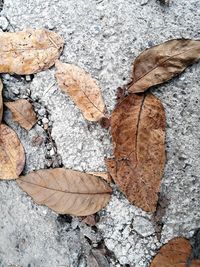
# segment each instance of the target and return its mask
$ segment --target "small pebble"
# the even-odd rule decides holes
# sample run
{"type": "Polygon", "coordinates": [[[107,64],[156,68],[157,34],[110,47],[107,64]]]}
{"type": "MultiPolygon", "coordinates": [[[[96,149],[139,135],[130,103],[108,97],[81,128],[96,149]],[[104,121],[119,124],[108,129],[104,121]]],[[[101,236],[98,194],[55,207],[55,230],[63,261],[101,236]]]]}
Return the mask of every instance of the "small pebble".
{"type": "Polygon", "coordinates": [[[42,108],[38,110],[38,114],[41,116],[44,116],[46,112],[44,108],[42,108]]]}
{"type": "Polygon", "coordinates": [[[6,17],[2,16],[0,18],[0,27],[4,32],[8,27],[9,23],[6,17]]]}
{"type": "Polygon", "coordinates": [[[43,118],[42,121],[43,124],[46,124],[50,121],[46,118],[43,118]]]}
{"type": "Polygon", "coordinates": [[[52,148],[49,153],[51,155],[49,156],[53,156],[55,153],[53,148],[52,148]]]}
{"type": "Polygon", "coordinates": [[[25,78],[25,80],[29,82],[30,80],[31,82],[31,76],[30,75],[26,75],[25,78]]]}

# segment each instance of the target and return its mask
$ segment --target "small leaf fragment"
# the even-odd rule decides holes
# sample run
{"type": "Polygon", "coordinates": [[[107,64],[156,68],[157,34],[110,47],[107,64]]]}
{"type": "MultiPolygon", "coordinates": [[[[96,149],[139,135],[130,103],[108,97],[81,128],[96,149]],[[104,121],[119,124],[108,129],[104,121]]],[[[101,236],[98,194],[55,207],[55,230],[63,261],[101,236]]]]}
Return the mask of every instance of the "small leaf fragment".
{"type": "Polygon", "coordinates": [[[199,267],[200,265],[200,261],[198,260],[192,260],[190,264],[189,265],[189,260],[191,256],[192,248],[189,241],[187,239],[180,237],[170,240],[167,244],[163,245],[157,254],[152,261],[150,267],[187,267],[185,266],[192,267],[199,267]]]}
{"type": "Polygon", "coordinates": [[[35,171],[28,174],[26,176],[22,176],[17,180],[18,184],[26,193],[30,195],[37,204],[42,204],[47,206],[56,212],[60,214],[69,214],[79,216],[85,216],[93,214],[102,209],[109,201],[112,190],[110,186],[104,181],[95,176],[80,172],[62,168],[54,168],[56,169],[51,169],[35,171]]]}
{"type": "Polygon", "coordinates": [[[6,107],[7,107],[10,109],[12,113],[12,117],[13,121],[17,122],[20,126],[24,128],[28,131],[36,124],[37,120],[36,114],[33,109],[32,105],[30,104],[28,100],[24,99],[20,99],[12,102],[6,102],[4,103],[6,107]]]}
{"type": "Polygon", "coordinates": [[[0,179],[17,179],[24,167],[25,161],[25,154],[24,149],[18,137],[14,131],[10,128],[4,124],[1,124],[0,127],[0,179]]]}
{"type": "Polygon", "coordinates": [[[118,104],[112,114],[111,119],[111,128],[114,150],[114,159],[110,159],[106,160],[108,171],[120,189],[126,196],[130,202],[143,209],[146,211],[152,212],[156,210],[161,177],[162,177],[165,161],[165,114],[164,109],[160,101],[153,94],[143,95],[139,95],[131,94],[118,104]]]}
{"type": "Polygon", "coordinates": [[[170,40],[154,47],[147,49],[139,55],[136,59],[134,63],[133,70],[133,81],[130,86],[128,90],[132,93],[137,93],[146,91],[149,87],[163,83],[169,80],[183,71],[187,67],[192,64],[200,58],[200,40],[180,39],[173,39],[175,40],[170,40]]]}
{"type": "Polygon", "coordinates": [[[14,32],[0,32],[0,59],[1,57],[0,66],[0,73],[15,73],[20,75],[31,74],[39,72],[47,69],[52,66],[59,57],[63,47],[64,42],[62,37],[55,32],[44,29],[28,29],[24,31],[14,32]]]}
{"type": "Polygon", "coordinates": [[[65,92],[69,94],[72,99],[78,107],[83,113],[83,115],[87,120],[92,121],[98,121],[104,117],[105,105],[101,93],[100,89],[97,85],[95,80],[87,73],[82,69],[77,66],[70,64],[63,63],[57,60],[56,65],[57,70],[56,75],[59,87],[65,92]]]}
{"type": "Polygon", "coordinates": [[[2,119],[3,113],[3,102],[2,95],[3,85],[1,79],[0,82],[0,124],[2,119]]]}

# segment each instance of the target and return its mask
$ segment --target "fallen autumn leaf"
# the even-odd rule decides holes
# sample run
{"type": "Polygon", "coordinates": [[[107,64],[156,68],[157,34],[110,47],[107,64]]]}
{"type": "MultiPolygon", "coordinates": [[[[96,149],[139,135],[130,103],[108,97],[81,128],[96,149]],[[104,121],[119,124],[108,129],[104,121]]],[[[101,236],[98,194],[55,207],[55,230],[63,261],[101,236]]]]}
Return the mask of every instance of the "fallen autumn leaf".
{"type": "Polygon", "coordinates": [[[57,67],[56,76],[59,86],[64,92],[68,93],[78,107],[83,113],[83,115],[87,120],[92,121],[98,121],[104,117],[105,105],[102,97],[101,92],[94,79],[82,69],[77,66],[70,64],[63,63],[57,60],[56,63],[56,69],[57,67]]]}
{"type": "Polygon", "coordinates": [[[200,267],[200,260],[191,260],[190,264],[189,262],[190,256],[191,256],[192,248],[189,241],[187,239],[180,237],[170,240],[168,243],[161,247],[161,248],[157,254],[152,261],[150,267],[196,267],[200,267]]]}
{"type": "Polygon", "coordinates": [[[59,168],[51,169],[41,170],[30,173],[25,176],[21,176],[17,181],[18,185],[26,192],[30,195],[37,204],[43,204],[47,206],[56,212],[62,214],[69,214],[79,216],[86,216],[95,213],[103,208],[109,201],[112,190],[110,186],[103,180],[95,176],[80,172],[67,169],[59,168]]]}
{"type": "Polygon", "coordinates": [[[0,73],[15,73],[20,75],[31,74],[39,72],[43,70],[47,69],[53,65],[60,55],[63,47],[64,42],[61,36],[54,32],[43,29],[28,29],[24,31],[14,32],[0,32],[0,59],[1,57],[0,66],[0,73]]]}
{"type": "Polygon", "coordinates": [[[18,178],[24,167],[25,161],[25,156],[24,149],[18,137],[14,131],[11,128],[4,124],[1,124],[0,127],[0,179],[14,179],[18,178]]]}
{"type": "Polygon", "coordinates": [[[158,197],[157,194],[160,187],[160,182],[163,172],[165,160],[165,114],[164,109],[160,101],[153,94],[143,95],[139,95],[131,94],[118,104],[112,114],[111,119],[111,128],[114,150],[114,159],[110,159],[106,161],[107,168],[110,174],[121,190],[126,196],[130,202],[147,211],[155,211],[158,197]]]}
{"type": "Polygon", "coordinates": [[[147,49],[137,57],[134,63],[133,70],[133,81],[130,86],[128,90],[132,93],[145,92],[149,87],[163,83],[167,81],[183,71],[187,67],[192,64],[200,58],[200,40],[180,39],[176,39],[174,40],[170,40],[154,47],[147,49]]]}
{"type": "Polygon", "coordinates": [[[4,103],[6,107],[7,107],[11,110],[12,114],[12,117],[13,121],[18,123],[19,125],[27,130],[29,130],[34,126],[37,121],[37,118],[32,106],[27,99],[20,99],[12,102],[6,102],[4,103]]]}

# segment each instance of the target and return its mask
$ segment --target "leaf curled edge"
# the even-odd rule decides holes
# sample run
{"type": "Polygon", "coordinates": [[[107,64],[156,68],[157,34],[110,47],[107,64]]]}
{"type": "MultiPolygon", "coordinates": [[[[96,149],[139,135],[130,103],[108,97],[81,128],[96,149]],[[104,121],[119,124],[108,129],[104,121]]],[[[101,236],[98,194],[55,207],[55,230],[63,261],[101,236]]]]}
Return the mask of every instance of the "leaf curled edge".
{"type": "Polygon", "coordinates": [[[12,117],[13,121],[17,122],[19,125],[27,130],[29,130],[34,126],[37,121],[37,118],[32,106],[27,99],[20,99],[12,102],[6,102],[4,103],[6,107],[8,107],[11,111],[12,113],[12,117]]]}
{"type": "Polygon", "coordinates": [[[105,105],[102,97],[100,89],[97,85],[95,80],[87,73],[79,67],[71,64],[62,63],[61,61],[57,60],[56,63],[56,69],[57,67],[56,76],[59,86],[66,94],[67,92],[74,102],[82,112],[85,118],[90,121],[98,121],[106,116],[104,114],[105,109],[105,105]]]}
{"type": "Polygon", "coordinates": [[[11,128],[4,124],[1,124],[0,127],[0,179],[17,179],[22,171],[24,167],[25,161],[25,154],[24,149],[18,137],[14,131],[11,128]]]}
{"type": "Polygon", "coordinates": [[[56,212],[60,214],[69,214],[79,216],[85,216],[93,214],[102,209],[109,201],[112,190],[110,186],[104,181],[96,176],[67,169],[59,168],[54,168],[56,169],[39,170],[20,177],[17,181],[18,185],[28,194],[30,195],[37,204],[42,204],[47,206],[56,212]]]}
{"type": "Polygon", "coordinates": [[[200,40],[180,39],[173,39],[175,40],[170,40],[158,45],[151,48],[147,49],[138,56],[135,61],[133,67],[133,81],[130,86],[128,90],[132,93],[137,93],[146,91],[149,87],[163,83],[169,80],[175,76],[180,73],[187,67],[192,64],[200,58],[200,40]]]}

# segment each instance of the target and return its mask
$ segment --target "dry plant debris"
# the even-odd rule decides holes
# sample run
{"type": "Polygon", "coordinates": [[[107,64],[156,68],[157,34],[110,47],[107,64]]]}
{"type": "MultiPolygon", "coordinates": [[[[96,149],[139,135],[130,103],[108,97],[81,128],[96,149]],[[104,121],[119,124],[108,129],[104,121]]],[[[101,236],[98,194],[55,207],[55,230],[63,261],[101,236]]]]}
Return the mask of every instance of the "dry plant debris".
{"type": "Polygon", "coordinates": [[[0,123],[0,179],[17,179],[23,170],[25,163],[25,156],[24,149],[18,137],[14,131],[9,127],[2,123],[1,125],[0,123]]]}
{"type": "Polygon", "coordinates": [[[100,89],[97,85],[95,80],[88,74],[82,69],[75,65],[62,63],[61,61],[57,61],[56,64],[57,71],[56,72],[56,76],[59,86],[64,92],[68,93],[78,107],[83,113],[83,115],[87,120],[92,121],[98,121],[105,117],[105,105],[101,93],[100,89]]]}
{"type": "Polygon", "coordinates": [[[41,170],[33,172],[21,177],[17,181],[18,185],[33,198],[35,202],[39,204],[43,204],[49,207],[53,210],[61,214],[70,214],[78,216],[86,216],[95,213],[103,208],[108,202],[110,198],[112,190],[111,188],[104,180],[100,179],[93,175],[88,174],[62,168],[54,168],[56,169],[41,170]]]}
{"type": "MultiPolygon", "coordinates": [[[[36,73],[46,69],[56,64],[56,76],[60,89],[69,95],[87,120],[98,122],[105,128],[111,127],[114,150],[114,158],[106,160],[109,173],[86,173],[60,168],[40,170],[19,177],[24,167],[25,161],[25,156],[23,147],[14,131],[1,122],[3,110],[2,95],[3,84],[0,80],[0,179],[16,179],[19,186],[32,197],[35,202],[47,206],[58,213],[82,216],[92,215],[104,207],[109,201],[112,191],[107,182],[111,182],[111,176],[130,202],[149,212],[154,212],[156,208],[161,179],[165,162],[165,111],[160,101],[153,95],[145,91],[152,86],[165,82],[181,72],[188,66],[200,58],[200,41],[180,39],[171,40],[146,50],[137,57],[134,63],[133,74],[133,80],[128,89],[130,95],[126,96],[125,88],[119,88],[117,94],[117,104],[110,118],[105,114],[106,109],[100,89],[94,79],[80,67],[70,64],[63,63],[58,60],[64,44],[63,38],[54,32],[43,29],[28,29],[28,30],[12,33],[4,32],[0,33],[0,55],[1,59],[0,66],[0,73],[15,73],[21,75],[36,73]]],[[[36,116],[30,103],[26,100],[20,100],[4,103],[12,112],[13,120],[29,131],[36,122],[36,116]]],[[[165,249],[164,246],[151,264],[156,264],[165,249]]],[[[86,217],[85,220],[91,225],[95,223],[94,217],[86,217]]],[[[190,255],[189,245],[181,241],[190,255]]],[[[151,265],[155,267],[165,267],[170,265],[151,265]]],[[[193,266],[199,266],[197,261],[192,261],[193,266]]],[[[175,258],[170,256],[170,261],[175,258]]]]}
{"type": "Polygon", "coordinates": [[[157,254],[154,258],[150,266],[151,267],[200,267],[200,260],[196,259],[194,259],[190,260],[191,255],[192,251],[192,248],[189,241],[185,238],[179,237],[180,238],[175,238],[169,241],[168,243],[161,247],[161,248],[157,254]]]}
{"type": "Polygon", "coordinates": [[[114,159],[107,160],[107,165],[111,175],[114,180],[118,185],[121,190],[126,196],[130,202],[147,211],[155,211],[158,197],[157,194],[159,190],[165,162],[165,114],[164,109],[160,101],[153,94],[142,95],[131,94],[123,99],[116,107],[112,114],[111,121],[111,129],[114,148],[114,159]]]}
{"type": "Polygon", "coordinates": [[[18,123],[19,125],[27,130],[29,130],[36,124],[37,120],[36,114],[33,109],[32,105],[30,104],[28,100],[24,99],[20,99],[12,102],[6,102],[4,103],[6,107],[7,107],[11,110],[12,114],[12,117],[13,121],[18,123]]]}
{"type": "Polygon", "coordinates": [[[0,66],[0,73],[15,73],[20,75],[31,74],[39,72],[43,70],[47,69],[53,65],[60,55],[64,44],[63,38],[56,33],[45,29],[39,29],[35,30],[29,29],[25,31],[16,32],[12,33],[8,32],[0,32],[0,59],[1,57],[0,66]]]}
{"type": "Polygon", "coordinates": [[[175,40],[170,40],[159,45],[153,47],[146,50],[137,57],[134,63],[133,68],[133,80],[131,85],[129,88],[129,93],[135,93],[142,92],[146,91],[149,87],[163,83],[167,81],[183,71],[186,67],[190,65],[196,61],[200,58],[200,42],[198,39],[197,41],[186,39],[177,39],[175,40]]]}

